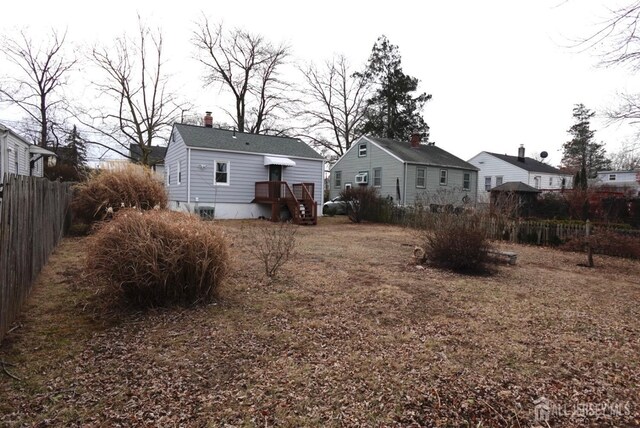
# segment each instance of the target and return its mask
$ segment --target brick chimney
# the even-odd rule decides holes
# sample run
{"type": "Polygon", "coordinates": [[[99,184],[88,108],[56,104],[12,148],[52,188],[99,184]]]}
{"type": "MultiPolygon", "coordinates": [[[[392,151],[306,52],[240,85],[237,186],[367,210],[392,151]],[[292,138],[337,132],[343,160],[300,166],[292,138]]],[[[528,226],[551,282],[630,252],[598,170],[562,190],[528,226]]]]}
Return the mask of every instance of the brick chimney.
{"type": "Polygon", "coordinates": [[[418,131],[414,130],[411,135],[410,143],[412,148],[418,148],[420,144],[422,137],[420,133],[418,131]]]}
{"type": "Polygon", "coordinates": [[[212,128],[213,124],[213,119],[210,111],[207,111],[204,117],[204,126],[208,128],[212,128]]]}
{"type": "Polygon", "coordinates": [[[523,144],[522,143],[518,149],[518,159],[516,159],[520,162],[525,162],[525,149],[523,144]]]}

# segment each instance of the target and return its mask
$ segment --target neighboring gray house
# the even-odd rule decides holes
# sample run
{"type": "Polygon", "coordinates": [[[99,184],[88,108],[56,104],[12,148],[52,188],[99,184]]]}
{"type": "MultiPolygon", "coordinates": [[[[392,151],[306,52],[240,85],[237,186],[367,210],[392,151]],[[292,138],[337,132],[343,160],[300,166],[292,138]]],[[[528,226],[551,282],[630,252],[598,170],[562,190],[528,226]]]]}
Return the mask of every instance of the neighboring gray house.
{"type": "Polygon", "coordinates": [[[467,161],[479,169],[478,196],[480,202],[488,202],[490,193],[493,188],[509,182],[520,182],[542,191],[554,191],[572,187],[573,175],[564,173],[552,166],[525,156],[525,147],[520,145],[517,156],[487,152],[483,151],[467,161]]]}
{"type": "Polygon", "coordinates": [[[44,157],[55,156],[55,153],[41,147],[31,144],[25,139],[6,126],[0,124],[0,183],[5,174],[11,174],[42,177],[44,174],[44,157]]]}
{"type": "MultiPolygon", "coordinates": [[[[165,176],[164,160],[166,155],[167,148],[162,146],[150,146],[150,152],[148,157],[151,169],[157,176],[161,177],[165,176]]],[[[131,162],[139,163],[142,157],[140,146],[137,144],[130,144],[129,149],[129,154],[131,162]]]]}
{"type": "Polygon", "coordinates": [[[396,204],[409,205],[416,203],[443,204],[452,204],[458,206],[465,204],[474,204],[476,200],[477,178],[477,168],[432,143],[421,144],[419,135],[414,134],[409,142],[402,142],[389,139],[364,136],[357,140],[341,158],[331,167],[330,194],[332,199],[346,188],[357,186],[372,186],[378,189],[381,196],[391,197],[396,204]]]}
{"type": "Polygon", "coordinates": [[[165,179],[171,208],[210,213],[217,218],[257,218],[262,216],[276,221],[282,216],[291,216],[296,223],[315,225],[318,205],[322,205],[324,158],[299,139],[246,133],[203,126],[174,124],[165,158],[165,179]]]}

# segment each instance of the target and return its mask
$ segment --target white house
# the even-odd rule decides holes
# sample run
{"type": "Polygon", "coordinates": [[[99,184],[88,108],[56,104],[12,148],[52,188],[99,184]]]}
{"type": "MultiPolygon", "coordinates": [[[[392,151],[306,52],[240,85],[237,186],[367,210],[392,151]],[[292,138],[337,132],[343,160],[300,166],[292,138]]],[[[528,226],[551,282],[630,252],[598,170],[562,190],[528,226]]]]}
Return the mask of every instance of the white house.
{"type": "Polygon", "coordinates": [[[620,191],[623,191],[630,194],[630,196],[640,196],[640,170],[636,171],[632,170],[616,170],[612,171],[599,171],[596,178],[593,183],[595,186],[613,188],[620,191]]]}
{"type": "Polygon", "coordinates": [[[525,156],[525,149],[522,144],[518,150],[518,155],[514,156],[483,151],[467,161],[479,169],[478,178],[478,201],[488,201],[491,189],[508,182],[521,182],[541,191],[558,190],[572,187],[573,176],[547,164],[525,156]]]}
{"type": "Polygon", "coordinates": [[[50,156],[56,156],[55,153],[41,147],[31,144],[25,139],[6,126],[0,123],[0,182],[5,174],[11,174],[41,177],[44,175],[44,158],[50,156]]]}

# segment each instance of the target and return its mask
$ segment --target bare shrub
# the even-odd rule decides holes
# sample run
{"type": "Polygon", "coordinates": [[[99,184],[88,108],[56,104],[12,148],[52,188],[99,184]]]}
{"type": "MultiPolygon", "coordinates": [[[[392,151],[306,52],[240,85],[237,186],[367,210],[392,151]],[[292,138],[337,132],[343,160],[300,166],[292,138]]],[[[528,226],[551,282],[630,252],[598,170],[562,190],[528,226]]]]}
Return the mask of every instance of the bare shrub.
{"type": "MultiPolygon", "coordinates": [[[[640,259],[640,236],[603,229],[595,231],[590,238],[589,242],[594,253],[618,257],[640,259]]],[[[587,238],[585,237],[571,239],[559,247],[566,251],[584,252],[587,248],[587,238]]]]}
{"type": "Polygon", "coordinates": [[[345,189],[339,194],[346,203],[346,209],[347,215],[352,222],[359,223],[365,220],[369,220],[368,216],[372,214],[376,209],[380,201],[380,197],[376,188],[367,186],[359,186],[345,189]]]}
{"type": "Polygon", "coordinates": [[[153,209],[154,207],[165,208],[168,200],[163,184],[153,176],[151,170],[138,165],[128,164],[119,168],[97,171],[85,182],[75,186],[75,192],[72,207],[75,217],[87,224],[104,219],[109,215],[124,207],[128,208],[133,207],[143,210],[153,209]]]}
{"type": "Polygon", "coordinates": [[[461,272],[478,273],[488,272],[489,263],[493,261],[488,253],[492,248],[488,239],[482,220],[479,216],[465,215],[458,215],[442,213],[434,217],[434,226],[431,230],[423,232],[425,258],[436,266],[461,272]]]}
{"type": "Polygon", "coordinates": [[[296,243],[296,234],[299,227],[285,222],[275,225],[264,223],[258,227],[243,231],[243,234],[248,242],[249,252],[257,258],[263,265],[267,277],[271,278],[276,276],[280,268],[289,261],[290,257],[294,254],[296,243]]]}
{"type": "Polygon", "coordinates": [[[155,211],[123,210],[115,215],[114,219],[96,232],[89,242],[87,264],[90,277],[98,281],[105,281],[110,287],[121,289],[129,301],[144,306],[154,306],[178,303],[188,304],[200,301],[210,301],[215,295],[216,290],[227,274],[229,262],[228,242],[222,230],[190,214],[167,211],[155,211]]]}

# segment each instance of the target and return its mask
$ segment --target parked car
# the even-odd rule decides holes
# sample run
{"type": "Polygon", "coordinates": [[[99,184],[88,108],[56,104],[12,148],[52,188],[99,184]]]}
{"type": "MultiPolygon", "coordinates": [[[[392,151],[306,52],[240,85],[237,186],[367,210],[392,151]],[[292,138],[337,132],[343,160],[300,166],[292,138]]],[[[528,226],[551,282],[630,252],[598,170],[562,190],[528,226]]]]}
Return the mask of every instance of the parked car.
{"type": "Polygon", "coordinates": [[[338,214],[342,215],[346,214],[346,203],[341,196],[338,196],[324,203],[323,208],[323,214],[327,214],[333,212],[333,214],[338,214]]]}

